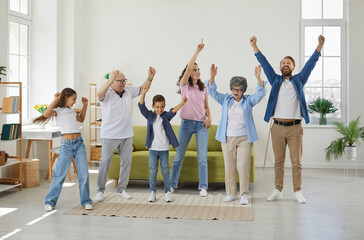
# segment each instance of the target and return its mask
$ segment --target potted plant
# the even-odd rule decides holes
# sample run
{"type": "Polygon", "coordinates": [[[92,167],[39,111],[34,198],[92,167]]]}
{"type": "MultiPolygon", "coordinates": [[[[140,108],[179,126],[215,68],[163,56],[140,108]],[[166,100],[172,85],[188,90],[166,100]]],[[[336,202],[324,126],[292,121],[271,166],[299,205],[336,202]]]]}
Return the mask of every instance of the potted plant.
{"type": "Polygon", "coordinates": [[[326,118],[326,114],[335,112],[338,110],[333,104],[330,100],[323,98],[318,98],[318,99],[309,105],[308,104],[308,109],[310,113],[311,113],[315,112],[320,113],[320,119],[319,124],[322,125],[326,125],[327,121],[326,118]]]}
{"type": "MultiPolygon", "coordinates": [[[[5,66],[0,66],[0,75],[2,75],[6,76],[6,71],[7,71],[5,66]]],[[[0,81],[1,83],[1,79],[0,77],[0,81]]]]}
{"type": "Polygon", "coordinates": [[[330,143],[330,144],[325,150],[326,154],[326,158],[328,161],[333,158],[337,159],[341,157],[345,154],[348,160],[355,160],[356,156],[356,146],[353,144],[360,145],[360,139],[364,141],[364,127],[359,127],[360,121],[359,123],[360,115],[356,120],[350,121],[347,126],[342,122],[335,122],[336,127],[338,132],[343,136],[338,138],[330,143]]]}

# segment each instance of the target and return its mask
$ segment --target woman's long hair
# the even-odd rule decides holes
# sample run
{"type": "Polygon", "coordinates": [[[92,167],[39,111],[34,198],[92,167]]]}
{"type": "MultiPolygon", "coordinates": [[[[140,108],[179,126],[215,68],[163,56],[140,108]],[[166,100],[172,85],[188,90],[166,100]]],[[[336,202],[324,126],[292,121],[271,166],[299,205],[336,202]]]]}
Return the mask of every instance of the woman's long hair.
{"type": "MultiPolygon", "coordinates": [[[[178,89],[177,93],[181,94],[180,83],[181,80],[183,76],[186,71],[188,65],[186,65],[186,66],[183,70],[180,76],[179,77],[179,78],[176,85],[179,87],[179,91],[178,89]]],[[[200,91],[203,91],[205,87],[204,83],[200,80],[202,79],[198,79],[197,81],[197,85],[198,85],[200,91]]],[[[193,81],[191,77],[192,76],[189,76],[188,81],[189,86],[193,87],[193,81]]],[[[193,63],[196,65],[197,65],[197,63],[193,63]]]]}
{"type": "MultiPolygon", "coordinates": [[[[77,93],[73,89],[69,88],[66,88],[62,90],[60,98],[57,104],[55,104],[54,108],[61,107],[65,107],[66,99],[66,97],[70,97],[77,93]]],[[[52,119],[44,116],[44,114],[42,114],[42,115],[38,117],[33,120],[33,123],[37,124],[46,123],[52,119]]]]}

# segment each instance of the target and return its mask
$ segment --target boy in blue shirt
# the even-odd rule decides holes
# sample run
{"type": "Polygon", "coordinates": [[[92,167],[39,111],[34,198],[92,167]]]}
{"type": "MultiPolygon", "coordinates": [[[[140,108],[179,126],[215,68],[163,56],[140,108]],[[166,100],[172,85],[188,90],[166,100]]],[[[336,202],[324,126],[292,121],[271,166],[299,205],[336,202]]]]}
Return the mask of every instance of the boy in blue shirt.
{"type": "Polygon", "coordinates": [[[156,178],[158,170],[158,157],[160,160],[161,169],[164,181],[165,198],[166,202],[172,202],[172,194],[170,191],[169,156],[170,143],[175,148],[179,145],[177,139],[171,126],[170,121],[176,114],[179,109],[187,102],[187,98],[185,96],[180,103],[168,112],[164,111],[165,107],[165,98],[161,95],[154,95],[153,100],[152,107],[154,111],[149,111],[145,105],[145,95],[150,88],[146,87],[142,89],[140,101],[138,105],[142,114],[147,120],[147,130],[146,147],[149,148],[149,165],[150,171],[149,175],[150,189],[150,194],[148,198],[148,202],[154,202],[156,199],[156,178]]]}

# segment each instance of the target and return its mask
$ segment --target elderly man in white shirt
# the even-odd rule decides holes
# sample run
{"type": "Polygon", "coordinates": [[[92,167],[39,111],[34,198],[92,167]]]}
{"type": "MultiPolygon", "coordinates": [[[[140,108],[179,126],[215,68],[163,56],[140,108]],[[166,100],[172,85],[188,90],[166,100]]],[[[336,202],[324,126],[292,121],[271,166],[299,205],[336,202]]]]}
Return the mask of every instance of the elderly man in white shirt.
{"type": "Polygon", "coordinates": [[[140,87],[126,86],[127,79],[126,79],[124,74],[118,71],[113,71],[110,77],[105,84],[101,87],[97,93],[97,97],[101,103],[102,113],[101,138],[102,142],[102,153],[100,163],[97,183],[98,185],[97,194],[95,200],[101,202],[104,198],[104,194],[108,171],[111,165],[112,154],[117,150],[120,158],[120,169],[117,189],[116,190],[117,194],[124,198],[130,199],[132,197],[125,191],[128,183],[132,157],[132,142],[133,132],[131,116],[131,103],[132,99],[140,95],[140,90],[145,87],[150,87],[152,81],[156,72],[154,68],[150,67],[148,73],[148,78],[140,87]]]}

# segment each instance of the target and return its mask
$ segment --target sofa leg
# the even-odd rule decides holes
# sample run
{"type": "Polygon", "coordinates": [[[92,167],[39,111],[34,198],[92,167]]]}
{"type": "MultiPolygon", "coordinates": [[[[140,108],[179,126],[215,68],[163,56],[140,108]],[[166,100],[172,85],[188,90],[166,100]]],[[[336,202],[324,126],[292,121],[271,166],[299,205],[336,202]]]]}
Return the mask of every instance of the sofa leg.
{"type": "Polygon", "coordinates": [[[115,189],[118,185],[118,179],[114,179],[114,181],[115,189]]]}

